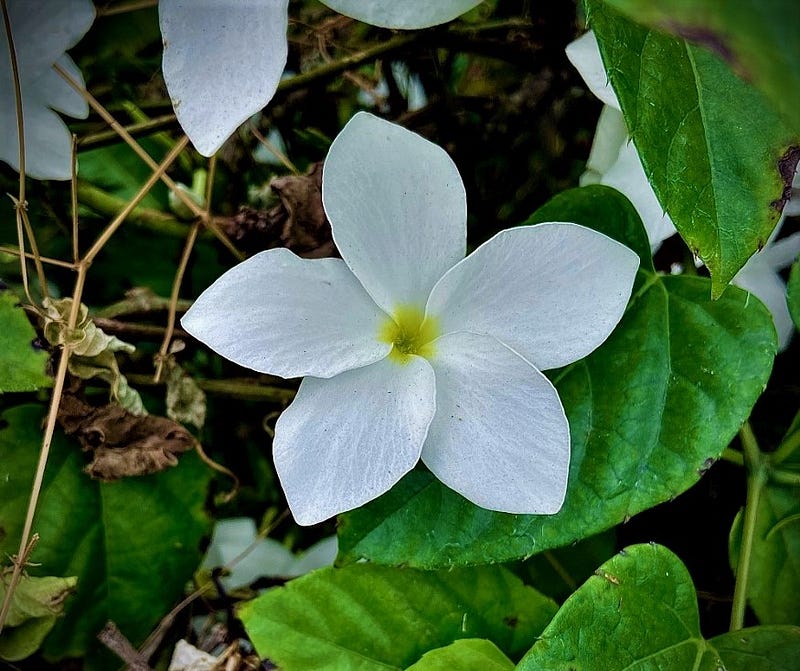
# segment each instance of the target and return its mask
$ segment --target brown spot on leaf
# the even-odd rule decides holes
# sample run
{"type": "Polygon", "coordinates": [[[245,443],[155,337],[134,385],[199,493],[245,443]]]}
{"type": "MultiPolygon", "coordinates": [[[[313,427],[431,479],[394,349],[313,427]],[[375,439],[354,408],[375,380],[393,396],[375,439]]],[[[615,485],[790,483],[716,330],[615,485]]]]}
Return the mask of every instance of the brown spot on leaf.
{"type": "Polygon", "coordinates": [[[93,459],[84,469],[91,477],[109,482],[124,477],[143,475],[159,472],[178,463],[177,455],[192,449],[195,440],[183,426],[167,418],[150,415],[134,415],[118,405],[93,406],[73,393],[65,393],[61,400],[57,419],[67,435],[75,435],[85,451],[93,454],[93,459]]]}
{"type": "Polygon", "coordinates": [[[322,205],[321,191],[322,175],[322,162],[311,164],[306,176],[286,176],[273,179],[270,186],[280,199],[280,203],[268,211],[261,211],[250,208],[241,208],[236,215],[220,222],[221,228],[240,248],[250,254],[274,247],[285,247],[306,258],[317,258],[339,256],[331,236],[331,230],[322,205]]]}
{"type": "Polygon", "coordinates": [[[510,628],[516,628],[518,621],[518,616],[507,616],[503,618],[504,624],[510,628]]]}
{"type": "Polygon", "coordinates": [[[800,160],[800,146],[790,146],[777,162],[777,167],[783,183],[783,190],[780,198],[773,201],[771,206],[781,212],[792,195],[792,182],[800,160]]]}

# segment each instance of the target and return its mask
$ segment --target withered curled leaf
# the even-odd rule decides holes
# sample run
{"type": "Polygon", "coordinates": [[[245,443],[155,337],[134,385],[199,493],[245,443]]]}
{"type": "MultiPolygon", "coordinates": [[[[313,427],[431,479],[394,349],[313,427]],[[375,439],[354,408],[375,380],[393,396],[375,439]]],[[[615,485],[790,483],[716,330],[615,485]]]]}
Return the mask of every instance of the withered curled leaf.
{"type": "Polygon", "coordinates": [[[74,394],[64,393],[59,409],[58,420],[65,433],[76,436],[85,451],[92,453],[93,459],[83,470],[93,478],[110,481],[125,477],[151,474],[176,465],[178,461],[178,455],[193,448],[195,440],[184,427],[168,418],[151,415],[135,415],[118,405],[93,406],[74,394]]]}

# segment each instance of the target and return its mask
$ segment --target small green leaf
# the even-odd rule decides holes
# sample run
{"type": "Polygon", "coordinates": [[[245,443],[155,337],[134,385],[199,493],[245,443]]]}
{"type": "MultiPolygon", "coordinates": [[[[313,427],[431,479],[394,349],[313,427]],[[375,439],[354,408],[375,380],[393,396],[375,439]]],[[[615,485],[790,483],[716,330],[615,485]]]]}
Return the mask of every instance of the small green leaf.
{"type": "Polygon", "coordinates": [[[436,572],[358,564],[342,568],[324,568],[301,577],[242,606],[240,616],[260,656],[265,657],[285,671],[325,668],[358,669],[362,671],[402,669],[415,662],[427,651],[447,645],[460,638],[489,638],[511,657],[519,657],[550,620],[556,608],[555,603],[522,583],[516,576],[499,566],[436,572]]]}
{"type": "Polygon", "coordinates": [[[587,358],[552,374],[570,423],[572,447],[567,498],[559,514],[548,516],[507,515],[478,508],[447,488],[422,468],[411,472],[387,494],[361,508],[340,517],[340,561],[355,561],[363,557],[378,562],[432,568],[516,559],[570,543],[609,528],[639,512],[678,495],[693,485],[733,438],[767,383],[776,349],[775,332],[769,311],[743,291],[733,286],[718,301],[710,301],[709,280],[698,277],[657,275],[646,257],[646,237],[633,207],[620,193],[606,187],[595,186],[563,192],[528,221],[565,220],[589,226],[632,246],[643,258],[627,313],[609,339],[587,358]]]}
{"type": "Polygon", "coordinates": [[[649,544],[629,547],[597,569],[594,575],[568,599],[518,666],[518,671],[567,671],[577,669],[603,669],[609,671],[637,668],[664,671],[720,671],[764,671],[791,668],[775,666],[778,661],[790,659],[800,653],[800,629],[790,626],[746,629],[705,641],[700,632],[696,593],[688,572],[678,558],[661,545],[649,544]]]}
{"type": "MultiPolygon", "coordinates": [[[[33,529],[41,536],[30,561],[37,563],[27,570],[32,574],[77,575],[78,589],[67,602],[64,617],[59,619],[44,645],[47,658],[78,657],[87,654],[90,665],[102,648],[95,636],[108,619],[113,620],[134,645],[138,645],[181,595],[186,581],[200,562],[199,543],[209,526],[203,509],[210,472],[194,454],[183,455],[179,465],[160,474],[104,483],[89,479],[83,472],[84,459],[77,445],[56,434],[53,441],[33,529]]],[[[0,554],[16,554],[40,447],[43,409],[35,404],[10,408],[2,417],[8,425],[0,431],[0,517],[5,533],[0,540],[0,554]]]]}
{"type": "MultiPolygon", "coordinates": [[[[791,130],[757,90],[737,77],[720,58],[696,46],[636,24],[598,0],[587,2],[589,24],[594,29],[608,75],[621,105],[624,117],[654,191],[683,238],[705,263],[711,272],[713,297],[717,297],[752,254],[764,245],[779,218],[800,153],[800,127],[791,130]]],[[[784,45],[775,45],[770,53],[784,45]]]]}
{"type": "Polygon", "coordinates": [[[775,625],[773,626],[762,626],[731,632],[713,638],[709,641],[724,662],[727,671],[785,671],[796,668],[800,654],[800,627],[775,625]]]}
{"type": "Polygon", "coordinates": [[[783,115],[785,120],[796,129],[800,127],[800,4],[794,0],[771,0],[767,2],[699,2],[691,0],[607,0],[607,2],[637,21],[673,34],[698,44],[720,56],[739,76],[755,85],[783,115]]]}
{"type": "Polygon", "coordinates": [[[29,322],[15,295],[9,291],[0,291],[0,356],[0,393],[32,391],[52,385],[52,380],[44,373],[48,357],[47,352],[33,347],[33,342],[36,338],[36,332],[29,322]]]}
{"type": "MultiPolygon", "coordinates": [[[[0,635],[0,659],[15,661],[23,659],[34,653],[41,645],[45,637],[55,625],[57,617],[62,614],[64,601],[74,590],[78,579],[74,577],[62,578],[49,576],[43,577],[33,577],[23,574],[12,596],[5,625],[0,635]]],[[[0,604],[5,599],[7,583],[11,569],[4,569],[7,575],[0,575],[0,604]]]]}
{"type": "Polygon", "coordinates": [[[447,646],[429,651],[416,663],[408,667],[405,671],[513,671],[515,665],[492,642],[485,639],[460,639],[447,646]]]}
{"type": "Polygon", "coordinates": [[[789,311],[796,328],[800,330],[800,261],[796,261],[792,266],[787,286],[787,300],[789,311]]]}

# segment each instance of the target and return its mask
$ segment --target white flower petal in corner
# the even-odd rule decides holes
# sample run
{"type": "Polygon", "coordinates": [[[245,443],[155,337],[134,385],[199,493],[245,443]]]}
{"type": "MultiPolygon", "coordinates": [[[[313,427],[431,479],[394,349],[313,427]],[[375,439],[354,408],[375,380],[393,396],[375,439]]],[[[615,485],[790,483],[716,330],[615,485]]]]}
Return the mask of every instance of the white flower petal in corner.
{"type": "Polygon", "coordinates": [[[447,273],[435,287],[428,302],[427,313],[437,318],[440,331],[445,334],[461,330],[493,336],[523,356],[541,370],[563,366],[587,355],[605,340],[622,317],[629,298],[639,261],[637,256],[627,247],[593,230],[571,223],[545,223],[501,231],[447,273]]]}
{"type": "Polygon", "coordinates": [[[569,426],[557,392],[550,381],[523,358],[493,338],[464,332],[444,336],[434,342],[435,354],[431,360],[436,376],[436,412],[422,454],[423,461],[441,481],[477,505],[493,510],[512,513],[552,514],[560,509],[566,494],[570,455],[569,426]]]}
{"type": "Polygon", "coordinates": [[[603,176],[618,161],[621,147],[629,141],[627,128],[622,113],[618,110],[608,105],[604,105],[600,114],[585,171],[580,180],[580,186],[601,183],[603,176]]]}
{"type": "Polygon", "coordinates": [[[341,512],[356,508],[386,492],[417,463],[435,410],[435,383],[433,370],[425,359],[414,356],[401,363],[388,358],[372,365],[343,373],[329,380],[307,377],[302,382],[296,398],[280,417],[276,425],[273,452],[275,466],[291,510],[298,523],[305,525],[315,524],[341,512]]]}
{"type": "MultiPolygon", "coordinates": [[[[76,44],[92,25],[95,15],[94,6],[90,0],[66,0],[56,3],[32,3],[28,0],[8,0],[7,4],[17,57],[24,114],[24,127],[26,174],[32,178],[66,180],[71,178],[71,135],[66,125],[54,110],[80,118],[88,116],[88,104],[51,68],[56,62],[83,86],[83,77],[73,62],[64,52],[76,44]]],[[[19,148],[15,96],[8,41],[5,30],[0,26],[0,159],[19,170],[19,148]]]]}
{"type": "Polygon", "coordinates": [[[594,33],[589,31],[569,44],[566,48],[566,55],[582,77],[592,93],[604,103],[620,111],[620,105],[608,78],[594,33]]]}
{"type": "Polygon", "coordinates": [[[466,246],[466,197],[462,181],[454,163],[444,150],[418,135],[363,111],[355,115],[335,139],[324,164],[322,192],[324,207],[332,226],[333,237],[344,260],[376,302],[388,313],[394,313],[398,307],[412,305],[422,308],[433,286],[443,273],[464,257],[466,246]]]}
{"type": "Polygon", "coordinates": [[[327,6],[342,14],[369,24],[386,28],[409,29],[424,28],[444,23],[452,20],[478,5],[483,0],[324,0],[320,0],[327,6]]]}
{"type": "Polygon", "coordinates": [[[267,104],[275,92],[286,63],[287,53],[288,0],[250,0],[246,3],[235,0],[160,0],[159,5],[159,18],[164,45],[163,70],[165,80],[179,122],[197,150],[205,156],[213,155],[237,127],[267,104]]]}
{"type": "MultiPolygon", "coordinates": [[[[793,263],[800,253],[800,232],[774,242],[770,240],[762,251],[754,254],[732,280],[732,284],[748,291],[759,298],[771,312],[778,336],[779,351],[786,349],[795,331],[794,323],[790,315],[786,298],[786,284],[778,272],[793,263]]],[[[782,221],[775,229],[774,236],[780,229],[782,221]]]]}
{"type": "Polygon", "coordinates": [[[326,378],[382,359],[391,350],[391,345],[376,339],[381,325],[388,318],[376,306],[340,259],[304,260],[285,249],[272,249],[258,254],[228,271],[201,295],[181,320],[183,328],[217,352],[238,364],[260,372],[287,377],[310,375],[326,378]]]}

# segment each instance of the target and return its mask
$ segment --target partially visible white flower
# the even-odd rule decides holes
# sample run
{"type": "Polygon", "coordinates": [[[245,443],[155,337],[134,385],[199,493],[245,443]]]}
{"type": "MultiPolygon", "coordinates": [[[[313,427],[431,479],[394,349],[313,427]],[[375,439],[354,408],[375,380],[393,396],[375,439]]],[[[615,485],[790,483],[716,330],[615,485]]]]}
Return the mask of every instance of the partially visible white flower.
{"type": "Polygon", "coordinates": [[[566,51],[569,60],[577,69],[590,89],[604,104],[597,127],[586,170],[580,181],[581,185],[600,183],[614,188],[622,193],[632,202],[645,226],[652,251],[656,251],[664,240],[676,233],[674,225],[659,203],[648,180],[623,118],[618,100],[608,80],[594,33],[590,31],[568,45],[566,51]]]}
{"type": "Polygon", "coordinates": [[[215,524],[210,545],[201,564],[201,568],[211,569],[230,565],[230,573],[220,579],[223,586],[229,590],[237,589],[251,584],[260,578],[289,578],[299,576],[321,567],[331,565],[335,559],[338,549],[336,536],[327,537],[300,554],[296,555],[276,540],[269,538],[259,539],[254,519],[245,517],[218,520],[215,524]],[[238,561],[233,562],[245,552],[249,551],[238,561]]]}
{"type": "MultiPolygon", "coordinates": [[[[6,0],[18,64],[23,113],[25,149],[25,171],[28,176],[38,179],[66,180],[71,178],[72,135],[56,111],[78,118],[85,118],[88,114],[88,104],[52,67],[55,62],[83,86],[83,75],[65,51],[75,45],[91,27],[95,16],[92,0],[61,0],[57,2],[46,2],[42,0],[6,0]]],[[[4,28],[0,23],[0,159],[19,171],[19,142],[14,85],[8,39],[4,28]]]]}
{"type": "MultiPolygon", "coordinates": [[[[406,100],[408,111],[412,112],[424,108],[427,104],[427,95],[419,77],[416,73],[411,72],[406,64],[400,61],[393,61],[390,67],[392,76],[400,93],[406,100]]],[[[390,91],[389,86],[385,77],[382,77],[372,91],[359,90],[357,97],[358,101],[366,107],[375,107],[389,96],[390,91]]],[[[385,105],[381,105],[380,110],[384,111],[385,105]]]]}
{"type": "Polygon", "coordinates": [[[327,6],[342,14],[369,24],[386,28],[407,29],[425,28],[451,21],[480,4],[483,0],[320,0],[327,6]]]}
{"type": "MultiPolygon", "coordinates": [[[[779,273],[793,263],[800,253],[800,231],[776,241],[782,227],[787,213],[797,212],[798,198],[794,198],[786,204],[781,219],[762,250],[753,254],[741,270],[736,274],[731,283],[750,292],[761,300],[771,312],[778,336],[779,351],[783,351],[788,345],[795,331],[795,327],[788,308],[785,282],[779,273]]],[[[794,178],[794,188],[800,187],[800,173],[796,172],[794,178]]]]}
{"type": "Polygon", "coordinates": [[[163,73],[177,119],[197,150],[205,156],[211,156],[245,120],[265,106],[273,97],[285,66],[287,57],[288,0],[159,0],[159,19],[164,44],[163,73]]]}

